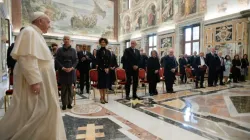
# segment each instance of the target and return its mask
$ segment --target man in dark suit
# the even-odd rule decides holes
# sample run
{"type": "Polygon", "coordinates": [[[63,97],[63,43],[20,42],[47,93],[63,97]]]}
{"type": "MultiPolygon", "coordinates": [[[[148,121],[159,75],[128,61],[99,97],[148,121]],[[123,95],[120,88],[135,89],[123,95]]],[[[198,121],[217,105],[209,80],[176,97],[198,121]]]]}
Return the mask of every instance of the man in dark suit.
{"type": "Polygon", "coordinates": [[[222,52],[219,52],[218,55],[219,60],[218,63],[218,67],[217,72],[218,76],[217,80],[219,77],[220,83],[220,85],[224,85],[223,80],[223,74],[225,70],[225,66],[224,59],[222,56],[222,52]]]}
{"type": "Polygon", "coordinates": [[[125,89],[126,87],[126,99],[129,100],[130,100],[129,93],[130,95],[130,91],[131,79],[132,81],[131,77],[133,77],[133,99],[140,99],[137,95],[138,79],[139,66],[140,58],[141,57],[140,54],[139,50],[138,50],[135,48],[137,44],[136,45],[136,41],[131,41],[131,47],[126,49],[125,49],[123,57],[124,57],[124,62],[123,62],[126,73],[127,79],[125,89]]]}
{"type": "Polygon", "coordinates": [[[196,80],[196,88],[198,88],[198,82],[200,79],[200,88],[204,88],[203,84],[204,80],[204,76],[206,72],[207,67],[205,61],[206,63],[206,59],[204,57],[204,52],[200,52],[200,56],[195,58],[193,65],[195,70],[196,80]]]}
{"type": "Polygon", "coordinates": [[[211,48],[210,51],[211,52],[206,55],[206,64],[208,67],[208,87],[217,86],[216,76],[217,74],[218,62],[217,64],[219,57],[218,59],[218,55],[216,53],[215,48],[211,48]]]}
{"type": "Polygon", "coordinates": [[[114,83],[116,79],[115,72],[115,70],[118,66],[119,67],[117,62],[117,58],[115,54],[114,53],[110,47],[109,50],[111,53],[110,66],[109,76],[110,75],[109,79],[110,77],[109,82],[110,80],[109,86],[109,90],[113,91],[112,86],[114,83]]]}
{"type": "Polygon", "coordinates": [[[86,44],[83,44],[82,49],[79,51],[77,53],[79,61],[77,68],[79,70],[80,74],[80,90],[81,94],[83,94],[84,86],[85,83],[86,85],[86,93],[89,93],[89,74],[91,59],[91,55],[92,57],[91,53],[86,50],[87,46],[86,44]]]}
{"type": "Polygon", "coordinates": [[[191,56],[189,60],[190,60],[190,64],[192,67],[192,74],[195,75],[196,74],[195,71],[194,66],[195,68],[195,64],[194,64],[196,59],[198,56],[197,57],[197,53],[195,50],[192,56],[191,56]]]}
{"type": "MultiPolygon", "coordinates": [[[[145,70],[146,70],[148,57],[147,57],[146,53],[144,53],[143,49],[140,49],[140,53],[141,57],[140,59],[139,68],[141,68],[145,70]]],[[[142,87],[145,87],[145,84],[142,84],[142,87]]],[[[143,80],[144,80],[144,79],[143,78],[143,80]]]]}
{"type": "Polygon", "coordinates": [[[187,78],[185,70],[188,65],[189,65],[189,61],[186,53],[182,58],[179,59],[180,69],[181,78],[180,76],[181,80],[181,83],[186,83],[187,82],[187,78]],[[183,81],[184,79],[185,77],[185,81],[183,81]]]}
{"type": "Polygon", "coordinates": [[[178,68],[178,64],[174,55],[174,52],[171,48],[168,55],[163,57],[164,60],[163,60],[165,81],[167,93],[175,93],[173,89],[173,86],[175,78],[175,74],[178,68]]]}

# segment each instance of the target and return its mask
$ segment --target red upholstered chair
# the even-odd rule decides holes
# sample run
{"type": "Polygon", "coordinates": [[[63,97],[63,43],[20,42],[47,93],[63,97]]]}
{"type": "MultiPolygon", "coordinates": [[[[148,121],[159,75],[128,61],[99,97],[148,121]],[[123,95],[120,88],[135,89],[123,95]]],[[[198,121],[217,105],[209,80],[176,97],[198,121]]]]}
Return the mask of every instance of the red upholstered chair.
{"type": "Polygon", "coordinates": [[[178,71],[175,75],[177,80],[177,86],[180,82],[180,77],[182,74],[181,75],[178,71]]]}
{"type": "Polygon", "coordinates": [[[191,82],[192,80],[194,84],[196,82],[194,82],[196,78],[194,75],[193,77],[192,70],[191,68],[185,68],[185,72],[188,80],[189,79],[191,82]]]}
{"type": "Polygon", "coordinates": [[[78,70],[76,70],[76,78],[77,76],[76,84],[76,88],[78,89],[78,93],[80,91],[80,87],[79,89],[80,85],[80,71],[78,70]]]}
{"type": "Polygon", "coordinates": [[[125,70],[120,68],[116,68],[115,70],[116,78],[116,87],[115,94],[117,94],[118,89],[118,85],[123,86],[121,89],[122,89],[122,99],[123,97],[123,93],[124,87],[126,84],[126,74],[125,70]]]}
{"type": "MultiPolygon", "coordinates": [[[[75,87],[73,84],[72,86],[74,94],[73,98],[74,102],[74,105],[76,105],[76,96],[75,87]]],[[[56,76],[57,82],[58,83],[59,78],[59,74],[57,70],[56,72],[56,76]]],[[[58,94],[60,95],[59,91],[61,91],[62,87],[58,85],[57,84],[58,88],[58,94]]]]}
{"type": "MultiPolygon", "coordinates": [[[[89,72],[90,85],[93,90],[94,96],[94,101],[95,99],[95,89],[97,89],[98,77],[98,71],[95,69],[91,69],[89,72]]],[[[107,95],[108,97],[108,94],[107,95]]]]}
{"type": "Polygon", "coordinates": [[[10,102],[10,98],[13,94],[13,75],[9,75],[9,88],[10,89],[6,90],[4,98],[4,102],[5,112],[7,111],[7,107],[9,107],[10,102]]]}
{"type": "Polygon", "coordinates": [[[139,74],[138,75],[140,83],[145,84],[145,95],[146,95],[146,91],[147,87],[146,84],[148,84],[148,81],[146,79],[146,71],[145,70],[140,68],[139,70],[139,74]]]}

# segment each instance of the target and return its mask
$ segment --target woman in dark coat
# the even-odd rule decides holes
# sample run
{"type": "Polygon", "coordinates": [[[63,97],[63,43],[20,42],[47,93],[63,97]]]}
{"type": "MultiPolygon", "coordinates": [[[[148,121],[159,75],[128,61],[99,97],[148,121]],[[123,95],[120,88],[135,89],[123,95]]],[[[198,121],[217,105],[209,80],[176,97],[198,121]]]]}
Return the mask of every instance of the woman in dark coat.
{"type": "Polygon", "coordinates": [[[157,84],[160,80],[159,73],[160,65],[158,55],[156,51],[154,50],[152,51],[151,52],[151,57],[148,59],[147,64],[147,80],[149,83],[149,90],[150,96],[157,95],[158,93],[156,88],[157,86],[157,84]]]}
{"type": "Polygon", "coordinates": [[[233,82],[237,83],[239,81],[241,74],[240,72],[241,68],[241,62],[239,58],[239,55],[235,55],[233,61],[232,59],[232,63],[233,67],[232,68],[233,82]]]}
{"type": "Polygon", "coordinates": [[[108,86],[109,78],[109,71],[110,65],[111,53],[107,48],[106,50],[107,43],[108,45],[108,40],[105,38],[100,38],[99,41],[99,45],[100,43],[101,47],[97,52],[96,56],[97,62],[98,68],[97,66],[98,74],[98,81],[97,88],[99,89],[101,98],[100,97],[100,102],[103,104],[108,103],[105,99],[105,97],[106,91],[109,85],[108,86]]]}
{"type": "Polygon", "coordinates": [[[247,54],[244,54],[242,59],[241,60],[242,65],[241,68],[243,72],[242,75],[242,81],[245,81],[246,76],[248,76],[248,71],[249,63],[247,54]]]}
{"type": "Polygon", "coordinates": [[[97,50],[95,49],[94,48],[93,52],[91,60],[92,59],[91,69],[97,69],[97,61],[96,56],[97,50]]]}

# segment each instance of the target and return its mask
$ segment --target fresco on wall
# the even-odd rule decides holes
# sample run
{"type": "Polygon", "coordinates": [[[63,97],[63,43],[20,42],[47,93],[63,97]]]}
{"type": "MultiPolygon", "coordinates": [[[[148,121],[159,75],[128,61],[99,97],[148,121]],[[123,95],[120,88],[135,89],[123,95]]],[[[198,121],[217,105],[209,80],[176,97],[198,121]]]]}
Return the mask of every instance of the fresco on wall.
{"type": "Polygon", "coordinates": [[[245,6],[249,5],[250,1],[250,0],[238,0],[238,3],[242,5],[246,5],[245,6]]]}
{"type": "Polygon", "coordinates": [[[135,11],[133,22],[134,20],[134,25],[133,23],[134,27],[134,30],[140,30],[142,26],[142,17],[143,19],[142,15],[142,11],[141,10],[136,12],[135,11]]]}
{"type": "Polygon", "coordinates": [[[227,9],[228,5],[228,1],[226,0],[224,0],[224,1],[217,5],[218,12],[225,12],[227,9]]]}
{"type": "Polygon", "coordinates": [[[157,12],[156,11],[156,6],[153,4],[152,4],[148,7],[147,16],[147,26],[152,26],[156,25],[156,19],[157,21],[156,16],[157,12]]]}
{"type": "Polygon", "coordinates": [[[216,27],[216,31],[215,36],[216,37],[215,41],[218,42],[223,42],[232,41],[232,33],[233,29],[232,25],[228,25],[226,26],[216,27]]]}
{"type": "Polygon", "coordinates": [[[22,0],[22,21],[23,25],[28,25],[31,14],[36,11],[41,11],[46,13],[52,20],[50,32],[54,33],[74,35],[81,35],[95,37],[101,37],[114,38],[114,2],[107,0],[69,0],[22,0]]]}
{"type": "Polygon", "coordinates": [[[124,33],[129,33],[131,30],[131,24],[130,17],[128,16],[126,16],[124,21],[123,30],[124,33]]]}
{"type": "Polygon", "coordinates": [[[172,19],[174,14],[174,5],[173,0],[162,0],[162,21],[165,22],[172,19]]]}
{"type": "Polygon", "coordinates": [[[167,38],[162,38],[161,41],[161,48],[169,48],[167,49],[172,48],[173,38],[174,37],[165,37],[167,38]]]}
{"type": "Polygon", "coordinates": [[[196,11],[196,0],[182,0],[181,5],[182,16],[188,16],[188,15],[196,13],[197,9],[196,11]]]}

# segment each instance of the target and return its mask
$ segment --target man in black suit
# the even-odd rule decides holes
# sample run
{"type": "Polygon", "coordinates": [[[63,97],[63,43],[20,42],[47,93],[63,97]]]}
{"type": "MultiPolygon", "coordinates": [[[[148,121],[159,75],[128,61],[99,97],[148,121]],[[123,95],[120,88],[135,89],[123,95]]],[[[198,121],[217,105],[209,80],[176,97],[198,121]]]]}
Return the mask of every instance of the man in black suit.
{"type": "Polygon", "coordinates": [[[84,44],[83,43],[82,50],[78,51],[77,53],[79,61],[77,68],[79,70],[80,74],[80,88],[81,94],[83,94],[84,86],[85,83],[86,85],[86,93],[89,93],[89,74],[91,59],[91,55],[92,57],[91,53],[86,50],[87,46],[88,45],[84,44]]]}
{"type": "Polygon", "coordinates": [[[204,88],[203,84],[204,80],[204,76],[206,72],[207,67],[205,61],[206,63],[206,59],[204,57],[204,52],[200,52],[200,56],[195,58],[194,61],[193,65],[195,70],[196,80],[196,88],[198,88],[198,82],[200,79],[200,88],[204,88]]]}
{"type": "Polygon", "coordinates": [[[190,58],[190,64],[192,67],[192,74],[195,75],[196,74],[195,71],[194,66],[195,68],[195,64],[194,64],[196,59],[198,56],[197,57],[197,53],[195,50],[193,54],[190,58]]]}
{"type": "Polygon", "coordinates": [[[219,60],[218,63],[218,67],[217,72],[218,76],[217,80],[219,77],[220,83],[220,85],[224,85],[223,80],[223,74],[225,70],[225,66],[224,59],[222,56],[222,52],[219,52],[218,55],[219,60]]]}
{"type": "MultiPolygon", "coordinates": [[[[145,70],[146,70],[148,57],[147,57],[146,53],[144,53],[143,49],[140,49],[140,53],[141,57],[140,59],[139,68],[141,68],[145,70]]],[[[145,87],[145,84],[142,84],[142,87],[145,87]]],[[[144,79],[143,78],[143,80],[144,80],[144,79]]]]}
{"type": "Polygon", "coordinates": [[[215,48],[211,48],[210,51],[211,52],[206,55],[206,64],[208,67],[208,87],[215,86],[217,86],[217,80],[216,82],[217,73],[218,65],[218,61],[219,59],[217,54],[216,53],[215,48]]]}
{"type": "Polygon", "coordinates": [[[187,78],[185,70],[188,65],[189,65],[189,61],[186,53],[182,58],[179,59],[180,69],[181,78],[180,76],[181,80],[181,83],[186,83],[187,82],[187,78]],[[185,82],[182,81],[185,80],[185,82]]]}
{"type": "Polygon", "coordinates": [[[135,48],[137,44],[136,45],[136,41],[131,41],[131,46],[132,47],[125,49],[123,57],[124,57],[124,62],[123,62],[126,73],[127,79],[125,89],[126,87],[126,99],[129,100],[130,100],[129,93],[130,95],[130,91],[131,79],[132,81],[131,77],[133,77],[133,99],[140,99],[137,95],[138,79],[138,74],[139,70],[138,68],[140,60],[140,51],[135,48]]]}
{"type": "Polygon", "coordinates": [[[117,62],[117,58],[115,54],[114,53],[110,47],[109,50],[111,53],[110,66],[109,76],[110,75],[109,79],[110,77],[109,90],[113,91],[112,86],[114,83],[116,79],[115,73],[115,69],[118,67],[119,67],[117,62]]]}

